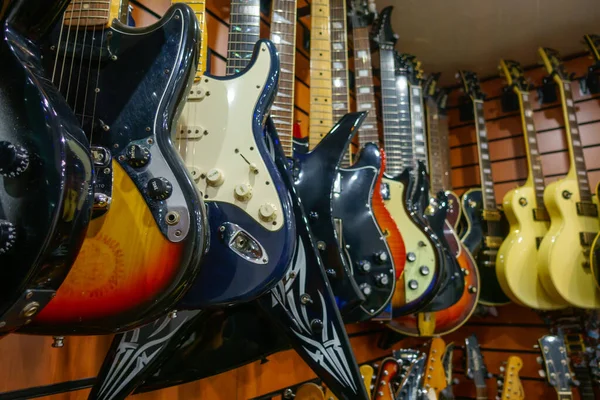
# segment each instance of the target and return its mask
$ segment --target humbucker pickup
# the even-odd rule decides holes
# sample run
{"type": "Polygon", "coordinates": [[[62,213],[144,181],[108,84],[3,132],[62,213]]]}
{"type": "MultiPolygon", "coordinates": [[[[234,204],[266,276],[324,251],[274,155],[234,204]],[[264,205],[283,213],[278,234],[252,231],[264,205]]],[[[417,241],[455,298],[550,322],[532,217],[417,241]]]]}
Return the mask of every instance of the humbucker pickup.
{"type": "Polygon", "coordinates": [[[486,221],[500,221],[501,219],[501,214],[500,212],[495,210],[493,211],[487,210],[483,210],[483,219],[486,221]]]}
{"type": "Polygon", "coordinates": [[[596,204],[588,202],[578,202],[577,204],[576,202],[577,211],[578,215],[583,216],[598,217],[598,210],[596,204]]]}
{"type": "Polygon", "coordinates": [[[596,236],[596,233],[590,232],[580,232],[580,242],[581,246],[586,247],[591,247],[596,236]]]}
{"type": "Polygon", "coordinates": [[[536,208],[532,210],[533,212],[533,217],[535,221],[550,221],[550,218],[548,213],[546,209],[544,208],[536,208]]]}
{"type": "Polygon", "coordinates": [[[502,237],[494,236],[486,236],[485,239],[485,243],[486,247],[491,248],[499,248],[503,242],[503,238],[502,237]]]}
{"type": "Polygon", "coordinates": [[[205,129],[199,126],[180,126],[179,130],[177,133],[177,138],[180,139],[197,139],[201,137],[205,134],[205,129]]]}

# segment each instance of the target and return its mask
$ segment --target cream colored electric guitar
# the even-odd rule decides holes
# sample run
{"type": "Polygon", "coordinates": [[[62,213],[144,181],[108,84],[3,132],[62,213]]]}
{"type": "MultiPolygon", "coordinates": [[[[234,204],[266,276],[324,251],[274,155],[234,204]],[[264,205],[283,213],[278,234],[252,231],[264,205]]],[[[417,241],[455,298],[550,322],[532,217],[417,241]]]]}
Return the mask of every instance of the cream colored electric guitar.
{"type": "Polygon", "coordinates": [[[516,94],[520,106],[528,169],[528,177],[525,184],[509,191],[503,198],[503,209],[510,225],[510,232],[499,249],[496,262],[496,271],[499,283],[504,293],[517,303],[534,309],[549,310],[565,307],[564,302],[555,302],[543,287],[536,267],[538,246],[547,232],[550,224],[548,214],[544,206],[544,179],[541,159],[538,148],[532,108],[529,98],[529,85],[525,80],[522,67],[518,62],[509,60],[500,60],[500,69],[510,88],[516,94]]]}
{"type": "Polygon", "coordinates": [[[557,52],[548,48],[540,48],[539,53],[547,70],[551,74],[559,89],[562,105],[569,156],[569,170],[566,177],[548,185],[544,192],[544,201],[551,220],[550,228],[539,246],[537,267],[544,287],[555,303],[566,305],[570,305],[582,308],[600,308],[600,293],[591,275],[589,259],[592,242],[599,230],[598,211],[597,204],[593,202],[586,169],[574,102],[571,91],[571,83],[557,52]]]}

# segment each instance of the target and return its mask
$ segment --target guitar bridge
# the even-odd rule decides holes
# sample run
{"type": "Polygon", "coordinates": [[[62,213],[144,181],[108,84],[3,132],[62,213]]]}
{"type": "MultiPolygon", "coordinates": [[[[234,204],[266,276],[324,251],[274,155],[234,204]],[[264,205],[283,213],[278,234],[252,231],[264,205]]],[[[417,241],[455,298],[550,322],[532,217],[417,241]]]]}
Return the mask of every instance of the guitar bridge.
{"type": "Polygon", "coordinates": [[[580,243],[582,247],[587,247],[587,248],[591,247],[595,238],[596,234],[592,232],[580,232],[580,243]]]}
{"type": "Polygon", "coordinates": [[[576,202],[577,211],[578,215],[582,216],[597,217],[598,217],[598,210],[596,204],[588,202],[578,202],[577,204],[576,202]]]}
{"type": "Polygon", "coordinates": [[[498,211],[483,210],[483,220],[488,221],[500,221],[501,219],[501,213],[498,211]]]}
{"type": "Polygon", "coordinates": [[[536,208],[532,210],[533,212],[533,217],[535,221],[550,221],[550,218],[548,213],[546,209],[544,208],[536,208]]]}
{"type": "Polygon", "coordinates": [[[498,249],[501,245],[503,241],[503,237],[493,236],[486,236],[485,239],[485,246],[491,249],[498,249]]]}

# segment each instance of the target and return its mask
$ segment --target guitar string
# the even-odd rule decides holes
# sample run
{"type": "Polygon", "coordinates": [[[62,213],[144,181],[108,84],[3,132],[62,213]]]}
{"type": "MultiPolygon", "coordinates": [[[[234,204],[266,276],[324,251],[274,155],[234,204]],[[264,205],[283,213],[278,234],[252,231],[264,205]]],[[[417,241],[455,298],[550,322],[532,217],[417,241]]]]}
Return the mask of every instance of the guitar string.
{"type": "MultiPolygon", "coordinates": [[[[61,71],[59,81],[59,86],[58,88],[61,92],[66,59],[68,51],[68,48],[70,37],[71,28],[73,20],[73,13],[71,12],[70,14],[66,37],[65,48],[64,54],[61,67],[61,71]]],[[[64,13],[68,12],[68,8],[66,12],[64,13]]]]}
{"type": "MultiPolygon", "coordinates": [[[[100,31],[100,35],[99,56],[97,70],[95,86],[94,91],[94,96],[92,110],[91,126],[90,133],[90,142],[93,142],[94,131],[95,127],[95,120],[96,114],[98,93],[100,92],[99,80],[103,53],[104,35],[106,24],[102,24],[102,27],[100,31]]],[[[110,15],[110,11],[109,9],[105,11],[110,15]]],[[[106,3],[110,6],[110,2],[106,3]]],[[[91,57],[90,58],[90,65],[91,63],[91,57]]]]}
{"type": "MultiPolygon", "coordinates": [[[[75,50],[77,46],[78,42],[77,41],[80,28],[81,20],[81,15],[83,11],[83,1],[79,0],[80,1],[72,1],[71,6],[75,5],[78,3],[80,4],[80,8],[78,13],[77,22],[77,26],[75,30],[74,47],[73,55],[71,59],[71,63],[69,73],[69,77],[67,85],[66,98],[66,102],[69,102],[71,82],[72,80],[72,76],[75,58],[75,50]]],[[[85,48],[85,41],[82,45],[82,55],[85,48]]],[[[76,103],[75,103],[74,112],[75,112],[76,103]]],[[[74,10],[70,13],[73,14],[74,10]]]]}
{"type": "MultiPolygon", "coordinates": [[[[73,103],[75,105],[74,108],[75,115],[77,115],[77,108],[79,96],[79,92],[81,80],[81,74],[83,69],[83,65],[84,53],[82,50],[81,54],[79,66],[79,73],[77,79],[77,84],[75,94],[75,99],[73,103]]],[[[84,29],[83,41],[81,42],[85,45],[87,38],[87,29],[84,29]]],[[[83,124],[83,116],[85,113],[85,109],[83,109],[81,113],[82,113],[82,126],[83,124]]]]}
{"type": "Polygon", "coordinates": [[[63,13],[63,17],[61,22],[61,26],[59,34],[58,43],[56,50],[56,52],[52,76],[52,81],[55,86],[56,84],[56,72],[58,64],[59,57],[62,39],[62,38],[63,31],[65,23],[66,13],[67,12],[63,13]]]}
{"type": "MultiPolygon", "coordinates": [[[[89,88],[91,77],[92,57],[89,57],[89,61],[87,71],[86,83],[84,93],[84,99],[82,107],[83,107],[82,112],[82,127],[84,123],[85,114],[85,110],[87,109],[87,103],[89,91],[89,88]]],[[[93,25],[91,36],[92,36],[92,43],[90,52],[93,54],[95,45],[96,33],[96,27],[97,26],[93,25]]],[[[90,143],[92,143],[92,139],[90,135],[90,143]]],[[[91,123],[93,124],[93,120],[91,123]]]]}

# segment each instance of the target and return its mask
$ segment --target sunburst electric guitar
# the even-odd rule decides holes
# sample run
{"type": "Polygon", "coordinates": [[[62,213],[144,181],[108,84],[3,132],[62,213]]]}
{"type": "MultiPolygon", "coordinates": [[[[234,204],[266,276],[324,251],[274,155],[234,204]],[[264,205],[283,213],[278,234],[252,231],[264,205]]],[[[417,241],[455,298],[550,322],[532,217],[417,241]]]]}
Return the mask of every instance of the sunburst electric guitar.
{"type": "Polygon", "coordinates": [[[540,48],[539,53],[548,72],[552,77],[559,89],[562,105],[569,156],[569,170],[566,177],[548,185],[544,192],[544,203],[549,213],[551,222],[549,230],[540,244],[538,253],[537,266],[543,286],[554,302],[566,306],[570,305],[582,308],[600,308],[600,291],[596,285],[591,272],[589,260],[592,243],[599,230],[598,211],[597,203],[593,201],[588,179],[579,129],[571,89],[571,81],[560,60],[558,52],[548,48],[540,48]]]}
{"type": "Polygon", "coordinates": [[[521,112],[521,118],[527,159],[528,177],[525,184],[506,193],[503,200],[503,209],[510,226],[510,232],[499,249],[496,261],[496,271],[498,280],[504,292],[515,302],[535,309],[548,310],[565,307],[562,302],[555,302],[546,292],[542,285],[536,266],[539,245],[548,230],[550,220],[544,204],[544,181],[541,158],[538,148],[532,108],[529,98],[530,87],[525,80],[522,68],[518,62],[509,60],[500,60],[500,69],[510,88],[518,98],[521,112]]]}
{"type": "Polygon", "coordinates": [[[473,112],[477,137],[481,188],[471,189],[464,193],[461,200],[463,215],[467,223],[467,229],[461,239],[474,257],[479,269],[481,284],[480,303],[487,305],[501,305],[509,303],[510,299],[504,294],[497,279],[495,266],[498,250],[507,233],[508,226],[503,212],[499,210],[496,201],[492,173],[487,132],[484,114],[484,95],[481,89],[477,75],[473,72],[462,70],[458,72],[466,95],[470,96],[473,106],[473,112]]]}

